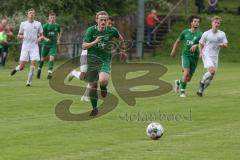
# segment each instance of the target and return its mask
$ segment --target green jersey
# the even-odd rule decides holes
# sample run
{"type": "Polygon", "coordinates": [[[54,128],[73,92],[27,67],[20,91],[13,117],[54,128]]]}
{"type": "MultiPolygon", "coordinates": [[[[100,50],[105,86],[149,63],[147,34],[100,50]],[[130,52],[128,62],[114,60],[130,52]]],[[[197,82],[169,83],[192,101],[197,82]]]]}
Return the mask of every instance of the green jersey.
{"type": "Polygon", "coordinates": [[[198,31],[194,32],[191,31],[191,29],[186,29],[180,34],[179,38],[182,42],[183,40],[183,46],[182,55],[185,56],[198,56],[199,53],[197,48],[195,51],[196,52],[191,52],[190,49],[193,45],[198,44],[200,39],[202,35],[202,32],[198,31]]]}
{"type": "Polygon", "coordinates": [[[119,31],[114,27],[107,26],[103,31],[98,31],[96,25],[88,28],[83,38],[83,42],[89,43],[94,41],[98,36],[103,36],[102,40],[95,45],[89,48],[88,49],[88,54],[94,54],[101,58],[102,58],[103,61],[108,60],[111,58],[112,41],[114,37],[117,38],[119,38],[119,31]]]}
{"type": "Polygon", "coordinates": [[[55,45],[57,44],[57,40],[58,34],[59,34],[61,30],[60,25],[56,23],[50,24],[51,23],[47,23],[43,25],[43,35],[47,38],[51,40],[47,42],[48,41],[44,41],[44,44],[47,45],[55,45]]]}

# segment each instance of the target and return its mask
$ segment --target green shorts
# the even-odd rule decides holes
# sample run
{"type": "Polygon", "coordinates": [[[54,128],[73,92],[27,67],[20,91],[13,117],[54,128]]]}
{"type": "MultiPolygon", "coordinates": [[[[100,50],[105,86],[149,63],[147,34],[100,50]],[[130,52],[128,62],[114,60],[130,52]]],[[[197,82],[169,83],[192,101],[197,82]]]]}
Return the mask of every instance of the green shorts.
{"type": "Polygon", "coordinates": [[[42,48],[42,52],[41,53],[42,57],[45,57],[51,55],[51,56],[55,56],[57,53],[57,46],[55,45],[45,45],[43,44],[42,48]]]}
{"type": "Polygon", "coordinates": [[[197,67],[198,61],[198,57],[194,56],[188,56],[182,55],[182,65],[183,69],[189,69],[190,71],[190,72],[191,77],[194,73],[197,67]]]}
{"type": "Polygon", "coordinates": [[[99,73],[104,72],[108,74],[112,73],[111,72],[111,57],[106,58],[102,58],[95,55],[90,55],[88,54],[87,58],[87,62],[88,68],[86,74],[85,79],[87,82],[91,82],[98,81],[99,77],[99,73]]]}

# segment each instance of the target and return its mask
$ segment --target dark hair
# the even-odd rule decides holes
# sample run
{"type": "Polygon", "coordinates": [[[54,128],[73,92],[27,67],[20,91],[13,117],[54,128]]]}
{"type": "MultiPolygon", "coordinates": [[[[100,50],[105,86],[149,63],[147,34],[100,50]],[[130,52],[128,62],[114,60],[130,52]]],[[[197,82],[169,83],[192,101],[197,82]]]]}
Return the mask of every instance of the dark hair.
{"type": "Polygon", "coordinates": [[[114,18],[111,16],[109,16],[109,20],[112,21],[114,21],[114,18]]]}
{"type": "Polygon", "coordinates": [[[33,11],[35,12],[35,9],[33,8],[28,9],[25,13],[27,16],[28,12],[33,11]]]}
{"type": "Polygon", "coordinates": [[[201,18],[199,16],[193,15],[189,17],[189,22],[190,24],[193,20],[194,19],[199,19],[200,22],[201,20],[201,18]]]}

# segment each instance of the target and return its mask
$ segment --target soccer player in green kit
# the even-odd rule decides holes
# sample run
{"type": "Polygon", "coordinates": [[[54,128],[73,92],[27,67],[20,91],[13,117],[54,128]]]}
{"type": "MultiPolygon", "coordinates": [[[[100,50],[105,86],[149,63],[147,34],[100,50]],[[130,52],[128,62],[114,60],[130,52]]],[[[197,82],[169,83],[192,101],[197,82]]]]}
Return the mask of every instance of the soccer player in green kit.
{"type": "Polygon", "coordinates": [[[44,24],[43,27],[43,33],[44,37],[46,37],[44,42],[43,43],[41,57],[41,61],[39,62],[39,66],[37,74],[37,78],[40,79],[41,75],[41,71],[45,61],[49,58],[48,67],[48,74],[47,79],[51,79],[52,77],[52,72],[54,64],[54,58],[57,52],[57,44],[59,44],[61,34],[61,30],[60,25],[56,23],[56,17],[55,13],[50,13],[48,19],[48,23],[44,24]]]}
{"type": "MultiPolygon", "coordinates": [[[[111,46],[113,38],[118,38],[123,41],[123,39],[120,35],[118,30],[115,27],[107,26],[107,22],[109,17],[108,13],[105,11],[101,11],[96,14],[96,19],[97,25],[92,26],[88,28],[85,34],[83,39],[82,48],[86,50],[87,48],[87,63],[88,67],[86,73],[79,72],[74,70],[69,74],[68,78],[69,82],[73,77],[80,79],[82,79],[82,74],[85,74],[84,80],[86,80],[89,84],[89,95],[90,99],[93,109],[90,116],[96,116],[98,113],[97,105],[98,97],[97,93],[98,83],[99,80],[101,92],[102,97],[107,97],[107,85],[109,80],[111,69],[112,54],[111,53],[111,46]]],[[[126,53],[121,51],[120,55],[123,59],[126,57],[126,53]]]]}
{"type": "Polygon", "coordinates": [[[187,84],[191,79],[196,69],[199,57],[198,44],[200,39],[203,33],[199,31],[200,17],[196,16],[190,16],[189,20],[191,27],[191,28],[183,30],[179,37],[178,38],[175,42],[172,49],[170,56],[175,57],[176,53],[176,50],[180,43],[181,42],[183,42],[182,57],[183,76],[181,80],[175,80],[175,90],[176,92],[179,90],[179,86],[181,92],[180,97],[186,97],[185,91],[186,89],[187,84]]]}

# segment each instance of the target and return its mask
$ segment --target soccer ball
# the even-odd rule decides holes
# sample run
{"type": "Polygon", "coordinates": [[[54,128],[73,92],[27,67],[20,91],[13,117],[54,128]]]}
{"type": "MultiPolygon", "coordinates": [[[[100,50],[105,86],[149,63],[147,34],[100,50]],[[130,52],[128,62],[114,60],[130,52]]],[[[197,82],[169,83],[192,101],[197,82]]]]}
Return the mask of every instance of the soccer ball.
{"type": "Polygon", "coordinates": [[[154,140],[156,140],[160,138],[163,134],[164,130],[161,124],[160,124],[156,122],[153,122],[148,125],[146,130],[147,136],[154,140]]]}

